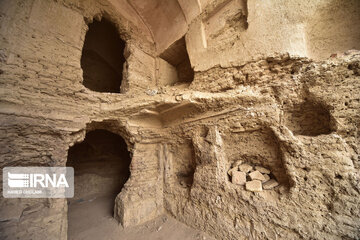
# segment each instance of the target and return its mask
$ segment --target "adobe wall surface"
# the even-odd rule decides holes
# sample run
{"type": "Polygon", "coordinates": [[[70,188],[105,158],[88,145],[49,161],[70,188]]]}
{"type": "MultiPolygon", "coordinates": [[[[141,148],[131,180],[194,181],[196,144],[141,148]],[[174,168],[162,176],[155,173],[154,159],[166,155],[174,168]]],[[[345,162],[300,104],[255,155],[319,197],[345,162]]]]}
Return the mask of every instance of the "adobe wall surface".
{"type": "MultiPolygon", "coordinates": [[[[132,153],[129,179],[115,201],[115,218],[125,226],[141,224],[163,213],[169,213],[182,222],[205,231],[219,239],[360,239],[360,131],[360,52],[352,49],[360,49],[359,1],[266,1],[179,1],[172,4],[174,12],[183,11],[179,32],[172,30],[167,36],[167,24],[155,32],[156,19],[147,20],[146,7],[141,5],[141,1],[5,0],[0,2],[0,166],[66,166],[68,148],[84,140],[86,132],[95,129],[105,129],[123,137],[132,153]],[[122,39],[126,41],[124,72],[121,93],[98,93],[84,87],[80,60],[88,22],[105,16],[116,24],[122,39]],[[158,54],[184,35],[191,64],[195,71],[194,80],[190,83],[168,86],[175,80],[173,67],[160,61],[158,54]],[[238,164],[266,167],[280,184],[276,187],[258,192],[247,191],[244,186],[233,184],[228,171],[238,164]]],[[[67,239],[67,204],[65,199],[6,199],[0,196],[0,239],[67,239]]]]}
{"type": "MultiPolygon", "coordinates": [[[[164,163],[170,174],[165,185],[165,208],[183,221],[210,232],[220,239],[301,239],[355,239],[359,237],[359,170],[358,149],[359,95],[356,91],[359,85],[359,74],[350,69],[359,62],[359,51],[354,54],[323,62],[315,63],[303,58],[291,59],[286,55],[247,64],[239,68],[213,69],[200,79],[209,79],[206,90],[214,93],[195,92],[183,94],[183,98],[198,106],[199,112],[192,118],[176,125],[167,127],[175,141],[168,143],[169,161],[164,163]],[[254,193],[246,191],[244,187],[231,183],[228,172],[238,161],[255,166],[267,167],[281,184],[274,190],[266,190],[254,193]],[[179,146],[187,146],[184,142],[184,138],[193,143],[188,151],[193,151],[191,163],[196,161],[192,184],[183,184],[177,176],[180,171],[186,172],[187,166],[178,168],[174,165],[190,155],[178,151],[179,146]],[[240,83],[232,77],[245,68],[249,76],[240,83]],[[276,77],[270,76],[273,70],[276,77]],[[218,76],[232,76],[227,78],[218,76]]],[[[195,79],[192,86],[199,89],[195,79]]]]}
{"type": "Polygon", "coordinates": [[[360,18],[358,12],[360,5],[359,1],[339,1],[335,0],[303,1],[265,1],[257,0],[253,1],[239,0],[231,1],[210,1],[205,7],[203,13],[190,24],[187,39],[189,55],[192,63],[196,71],[202,71],[218,65],[225,67],[241,64],[277,53],[289,52],[288,54],[317,59],[324,59],[337,52],[342,52],[349,49],[359,49],[360,30],[349,26],[353,24],[360,24],[360,18]],[[217,2],[225,2],[219,8],[217,2]]]}

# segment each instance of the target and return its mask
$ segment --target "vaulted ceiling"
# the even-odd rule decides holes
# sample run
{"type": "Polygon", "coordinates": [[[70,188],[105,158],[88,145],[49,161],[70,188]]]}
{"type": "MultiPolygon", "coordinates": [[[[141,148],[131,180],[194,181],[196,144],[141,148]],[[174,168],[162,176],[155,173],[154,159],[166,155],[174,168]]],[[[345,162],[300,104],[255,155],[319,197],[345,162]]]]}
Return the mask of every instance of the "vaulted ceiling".
{"type": "Polygon", "coordinates": [[[201,11],[201,5],[210,0],[108,0],[116,9],[121,14],[136,25],[143,31],[145,36],[151,37],[156,44],[158,53],[160,53],[174,42],[180,38],[185,34],[190,23],[201,11]]]}

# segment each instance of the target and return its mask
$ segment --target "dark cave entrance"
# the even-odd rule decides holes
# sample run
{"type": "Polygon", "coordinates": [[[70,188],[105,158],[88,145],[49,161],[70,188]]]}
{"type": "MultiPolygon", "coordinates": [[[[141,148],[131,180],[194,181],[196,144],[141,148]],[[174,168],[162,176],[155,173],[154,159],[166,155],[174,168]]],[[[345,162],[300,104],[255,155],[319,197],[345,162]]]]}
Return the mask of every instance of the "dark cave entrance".
{"type": "Polygon", "coordinates": [[[75,191],[74,198],[68,200],[68,233],[69,239],[76,238],[82,231],[91,227],[96,227],[105,219],[113,218],[114,204],[115,199],[130,176],[129,166],[131,161],[130,153],[128,152],[126,143],[121,136],[105,130],[94,130],[87,133],[83,142],[75,145],[69,149],[68,156],[67,166],[74,168],[74,176],[75,191]]]}
{"type": "Polygon", "coordinates": [[[84,86],[91,90],[99,92],[120,93],[120,88],[123,76],[123,66],[125,62],[124,51],[126,42],[121,39],[115,26],[110,22],[103,18],[101,21],[95,21],[89,25],[89,29],[86,34],[81,59],[81,66],[83,70],[83,82],[84,86]]]}

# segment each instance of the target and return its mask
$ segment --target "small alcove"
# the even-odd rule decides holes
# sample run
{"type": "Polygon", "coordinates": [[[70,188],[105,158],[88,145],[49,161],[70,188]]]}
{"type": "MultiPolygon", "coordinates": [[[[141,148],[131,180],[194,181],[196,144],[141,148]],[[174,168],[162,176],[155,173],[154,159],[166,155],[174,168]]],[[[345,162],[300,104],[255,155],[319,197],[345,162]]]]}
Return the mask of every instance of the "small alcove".
{"type": "Polygon", "coordinates": [[[295,106],[291,109],[286,110],[284,113],[284,122],[285,126],[289,128],[295,135],[312,136],[316,136],[324,134],[329,134],[332,132],[331,119],[330,111],[321,104],[308,101],[306,101],[303,103],[295,106]]]}
{"type": "Polygon", "coordinates": [[[194,71],[192,68],[187,50],[186,45],[185,37],[184,37],[176,41],[165,50],[160,55],[161,60],[165,60],[160,62],[160,81],[162,85],[173,85],[181,83],[191,83],[194,78],[194,71]]]}

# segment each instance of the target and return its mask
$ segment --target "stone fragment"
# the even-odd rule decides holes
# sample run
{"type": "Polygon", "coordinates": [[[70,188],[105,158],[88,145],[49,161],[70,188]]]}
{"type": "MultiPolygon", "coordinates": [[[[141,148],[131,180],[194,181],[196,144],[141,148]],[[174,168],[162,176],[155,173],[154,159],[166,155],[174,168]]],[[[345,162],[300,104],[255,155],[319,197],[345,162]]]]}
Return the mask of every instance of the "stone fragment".
{"type": "Polygon", "coordinates": [[[260,166],[256,166],[255,169],[259,171],[261,173],[266,174],[270,174],[270,170],[266,168],[260,166]]]}
{"type": "Polygon", "coordinates": [[[155,96],[158,92],[158,90],[156,89],[148,89],[144,92],[148,95],[151,96],[155,96]]]}
{"type": "Polygon", "coordinates": [[[242,172],[237,171],[233,171],[232,174],[232,183],[235,184],[240,185],[244,185],[246,182],[246,174],[242,172]]]}
{"type": "Polygon", "coordinates": [[[242,160],[237,160],[233,165],[233,167],[240,167],[238,166],[242,164],[242,160]]]}
{"type": "Polygon", "coordinates": [[[247,182],[246,183],[246,190],[254,192],[257,192],[262,191],[262,185],[260,180],[255,180],[247,182]]]}
{"type": "Polygon", "coordinates": [[[271,189],[279,185],[279,184],[276,180],[272,179],[264,183],[263,184],[263,188],[267,190],[271,189]]]}
{"type": "Polygon", "coordinates": [[[254,168],[248,164],[242,164],[239,166],[239,170],[245,173],[251,172],[250,171],[254,168]]]}
{"type": "Polygon", "coordinates": [[[265,179],[265,180],[262,181],[262,183],[267,182],[269,179],[270,181],[270,176],[267,174],[263,174],[263,175],[265,179]]]}
{"type": "Polygon", "coordinates": [[[257,180],[264,181],[265,179],[265,177],[257,170],[255,171],[250,173],[249,175],[252,181],[253,180],[257,180]]]}
{"type": "Polygon", "coordinates": [[[238,167],[236,166],[234,167],[229,170],[228,171],[228,175],[231,176],[232,176],[232,172],[237,171],[238,171],[238,167]]]}

